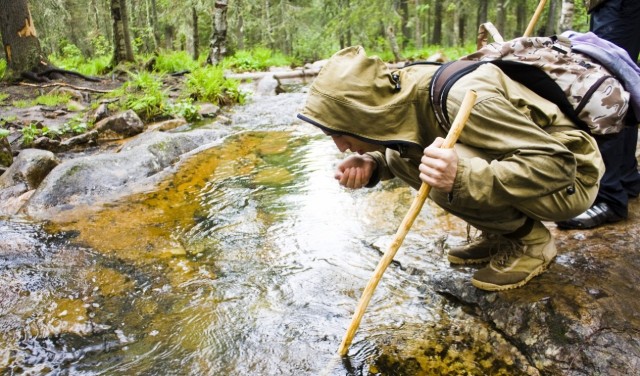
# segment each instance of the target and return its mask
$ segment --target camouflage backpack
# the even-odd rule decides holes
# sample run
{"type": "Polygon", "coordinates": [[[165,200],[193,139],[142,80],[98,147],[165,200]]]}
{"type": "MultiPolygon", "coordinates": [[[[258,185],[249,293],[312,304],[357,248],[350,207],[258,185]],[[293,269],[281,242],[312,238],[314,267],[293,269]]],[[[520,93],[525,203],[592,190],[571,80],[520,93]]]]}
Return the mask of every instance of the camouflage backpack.
{"type": "Polygon", "coordinates": [[[578,126],[594,135],[603,135],[617,133],[624,127],[630,99],[621,82],[599,63],[586,55],[572,50],[568,39],[560,37],[521,37],[513,40],[488,44],[471,54],[449,63],[444,64],[435,74],[431,84],[432,105],[439,121],[447,129],[450,125],[446,109],[446,99],[449,89],[457,79],[474,70],[482,63],[493,63],[503,70],[510,78],[523,84],[539,95],[555,103],[578,126]]]}

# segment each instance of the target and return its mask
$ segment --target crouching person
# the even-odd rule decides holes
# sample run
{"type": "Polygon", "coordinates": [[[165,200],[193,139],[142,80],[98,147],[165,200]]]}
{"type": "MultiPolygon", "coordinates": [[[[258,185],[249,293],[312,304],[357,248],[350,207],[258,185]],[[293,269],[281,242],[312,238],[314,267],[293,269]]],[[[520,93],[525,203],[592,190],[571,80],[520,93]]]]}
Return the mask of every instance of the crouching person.
{"type": "Polygon", "coordinates": [[[450,90],[446,101],[449,118],[455,116],[467,91],[474,90],[478,98],[454,149],[439,149],[447,132],[438,122],[429,95],[430,82],[438,66],[419,64],[392,71],[377,57],[368,57],[362,47],[351,47],[338,52],[328,61],[312,84],[305,106],[297,117],[319,128],[332,139],[341,152],[354,152],[337,166],[336,178],[341,185],[350,188],[372,187],[380,181],[398,177],[417,190],[423,181],[431,186],[430,198],[445,210],[481,230],[483,235],[467,245],[449,250],[448,259],[455,264],[489,263],[472,277],[472,284],[480,289],[495,291],[520,287],[545,270],[556,256],[554,237],[541,221],[558,221],[571,218],[585,211],[594,201],[604,166],[596,144],[592,137],[577,128],[556,106],[508,77],[493,64],[485,64],[458,80],[450,90]]]}

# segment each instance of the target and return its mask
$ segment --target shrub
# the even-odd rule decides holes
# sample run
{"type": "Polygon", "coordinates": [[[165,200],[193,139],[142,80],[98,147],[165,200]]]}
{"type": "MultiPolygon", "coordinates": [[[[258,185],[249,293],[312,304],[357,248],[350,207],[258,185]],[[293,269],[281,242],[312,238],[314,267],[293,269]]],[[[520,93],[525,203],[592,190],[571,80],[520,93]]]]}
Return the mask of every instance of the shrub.
{"type": "Polygon", "coordinates": [[[206,66],[195,70],[187,76],[185,92],[190,98],[200,101],[207,101],[215,104],[222,105],[234,103],[244,103],[245,98],[244,94],[239,91],[237,80],[225,79],[222,67],[216,66],[206,66]]]}
{"type": "Polygon", "coordinates": [[[143,72],[139,73],[129,73],[130,80],[126,82],[117,90],[115,90],[108,95],[120,99],[120,106],[133,111],[144,120],[150,120],[165,115],[165,109],[167,102],[167,95],[162,89],[162,82],[160,77],[148,72],[143,72]]]}
{"type": "Polygon", "coordinates": [[[258,71],[265,70],[272,66],[288,66],[293,64],[293,59],[280,53],[273,53],[270,49],[259,47],[252,50],[242,50],[238,51],[231,57],[225,58],[223,65],[224,67],[238,71],[258,71]]]}
{"type": "Polygon", "coordinates": [[[194,61],[186,51],[174,51],[176,52],[162,53],[157,56],[154,68],[155,71],[163,73],[171,73],[183,71],[192,71],[198,68],[198,62],[194,61]]]}
{"type": "Polygon", "coordinates": [[[7,63],[5,59],[0,58],[0,79],[2,79],[3,78],[7,67],[7,63]]]}

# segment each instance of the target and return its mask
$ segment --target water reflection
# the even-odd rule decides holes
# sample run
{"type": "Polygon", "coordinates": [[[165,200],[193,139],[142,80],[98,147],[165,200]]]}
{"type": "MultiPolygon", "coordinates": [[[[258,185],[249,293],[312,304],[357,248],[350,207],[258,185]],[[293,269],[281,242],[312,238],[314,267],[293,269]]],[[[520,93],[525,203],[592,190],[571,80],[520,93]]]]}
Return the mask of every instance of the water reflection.
{"type": "Polygon", "coordinates": [[[350,350],[350,358],[335,363],[335,354],[362,291],[414,195],[408,188],[392,183],[367,191],[352,192],[339,187],[331,176],[338,156],[332,143],[312,130],[243,131],[185,161],[177,173],[154,190],[67,222],[49,223],[46,232],[31,225],[14,230],[24,235],[33,230],[33,244],[25,244],[27,260],[17,252],[2,259],[2,281],[16,288],[3,296],[0,370],[8,373],[110,375],[151,374],[232,375],[318,375],[324,369],[330,374],[377,374],[396,367],[385,347],[407,351],[397,359],[429,357],[435,362],[439,340],[428,334],[434,323],[450,320],[441,300],[425,287],[428,273],[442,267],[425,259],[424,254],[442,255],[443,233],[462,235],[459,224],[428,203],[414,226],[419,229],[406,238],[410,251],[403,251],[381,281],[350,350]],[[42,239],[44,233],[60,234],[42,239]]]}

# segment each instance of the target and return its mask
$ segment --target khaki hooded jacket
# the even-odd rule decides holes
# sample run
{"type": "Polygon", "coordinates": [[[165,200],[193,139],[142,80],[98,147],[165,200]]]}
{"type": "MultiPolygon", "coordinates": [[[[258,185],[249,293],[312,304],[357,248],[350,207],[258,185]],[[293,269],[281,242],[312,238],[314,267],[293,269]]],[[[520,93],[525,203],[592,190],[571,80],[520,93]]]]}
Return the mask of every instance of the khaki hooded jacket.
{"type": "MultiPolygon", "coordinates": [[[[450,204],[460,207],[484,208],[508,206],[576,187],[595,187],[605,169],[594,138],[579,129],[552,103],[540,97],[522,85],[513,81],[492,64],[484,64],[475,71],[464,76],[453,85],[446,101],[450,119],[454,118],[467,91],[475,90],[478,96],[468,121],[458,140],[484,157],[460,158],[453,190],[449,196],[450,204]]],[[[369,185],[394,177],[390,164],[398,158],[416,167],[414,176],[399,176],[415,188],[419,187],[418,168],[423,149],[437,137],[446,137],[446,131],[438,124],[431,105],[429,92],[431,79],[438,65],[416,64],[398,69],[390,69],[378,57],[368,57],[363,48],[355,46],[339,51],[326,63],[312,85],[305,105],[298,117],[328,132],[347,134],[371,143],[387,146],[387,153],[369,153],[377,161],[377,170],[369,185]]],[[[556,213],[555,218],[570,218],[587,209],[592,202],[590,193],[587,199],[563,213],[556,213]]]]}

